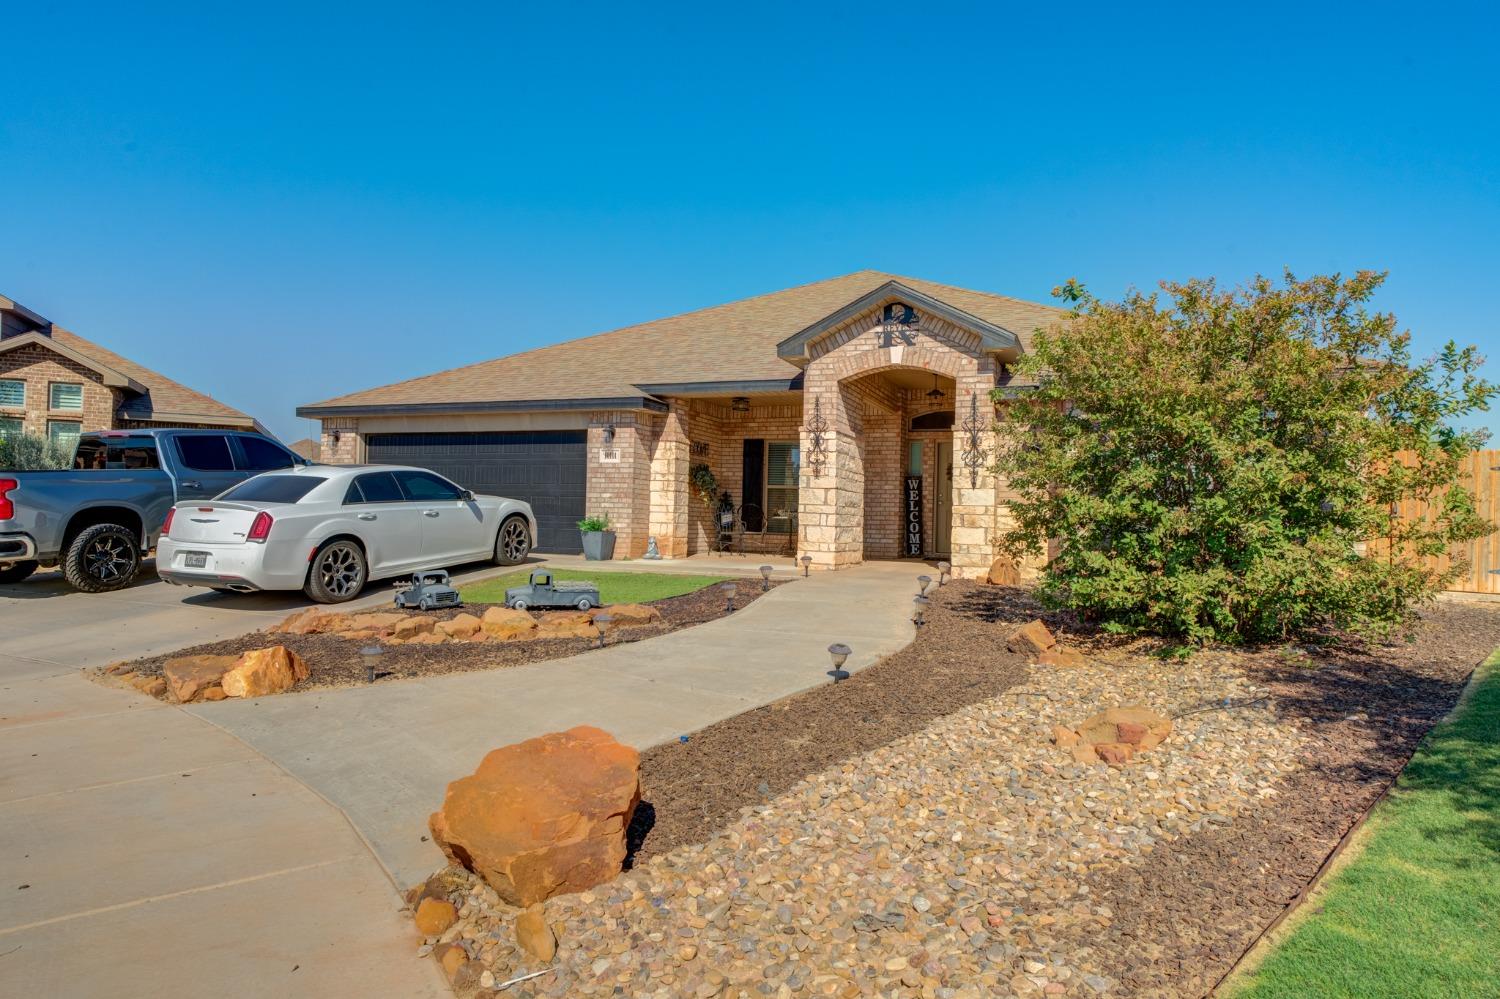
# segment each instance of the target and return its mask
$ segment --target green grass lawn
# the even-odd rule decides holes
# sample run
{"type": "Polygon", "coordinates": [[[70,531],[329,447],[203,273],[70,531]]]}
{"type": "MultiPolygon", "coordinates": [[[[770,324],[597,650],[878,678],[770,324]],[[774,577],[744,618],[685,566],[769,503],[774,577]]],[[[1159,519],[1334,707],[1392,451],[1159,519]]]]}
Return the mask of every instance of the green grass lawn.
{"type": "Polygon", "coordinates": [[[1323,894],[1305,904],[1309,910],[1259,967],[1226,993],[1238,999],[1345,997],[1349,999],[1410,999],[1500,996],[1500,656],[1498,652],[1485,664],[1469,698],[1451,721],[1435,729],[1398,781],[1397,789],[1375,812],[1365,832],[1363,851],[1330,879],[1323,894]]]}
{"type": "MultiPolygon", "coordinates": [[[[599,585],[601,601],[606,604],[646,602],[689,593],[729,579],[722,576],[640,572],[594,572],[575,570],[554,570],[554,577],[559,581],[590,581],[599,585]]],[[[484,603],[503,603],[506,588],[527,584],[531,570],[527,569],[460,587],[460,593],[465,602],[484,603]]],[[[741,585],[749,585],[749,581],[743,581],[741,585]]]]}

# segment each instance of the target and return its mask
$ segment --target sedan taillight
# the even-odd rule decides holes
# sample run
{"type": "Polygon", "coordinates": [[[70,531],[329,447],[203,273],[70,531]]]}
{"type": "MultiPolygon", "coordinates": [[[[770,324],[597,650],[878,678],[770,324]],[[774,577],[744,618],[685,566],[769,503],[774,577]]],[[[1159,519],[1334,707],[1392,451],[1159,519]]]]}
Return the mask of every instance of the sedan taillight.
{"type": "Polygon", "coordinates": [[[167,513],[160,532],[162,537],[169,537],[175,513],[175,508],[169,508],[167,513]]]}
{"type": "Polygon", "coordinates": [[[270,514],[265,511],[260,511],[254,518],[246,535],[246,541],[260,543],[266,542],[274,521],[270,514]]]}
{"type": "Polygon", "coordinates": [[[15,489],[18,484],[17,480],[6,478],[0,478],[0,521],[14,518],[14,503],[8,495],[10,491],[15,489]]]}

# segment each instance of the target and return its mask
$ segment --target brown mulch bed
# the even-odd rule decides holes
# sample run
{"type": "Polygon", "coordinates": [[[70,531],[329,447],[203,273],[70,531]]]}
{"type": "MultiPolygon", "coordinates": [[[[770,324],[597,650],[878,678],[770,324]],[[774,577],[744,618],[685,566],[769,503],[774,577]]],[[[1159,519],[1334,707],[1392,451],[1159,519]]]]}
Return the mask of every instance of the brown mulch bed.
{"type": "Polygon", "coordinates": [[[1455,704],[1471,672],[1500,642],[1500,611],[1472,604],[1440,603],[1425,610],[1410,643],[1307,648],[1293,661],[1277,653],[1243,654],[1252,673],[1273,690],[1277,710],[1311,737],[1301,755],[1302,766],[1272,803],[1229,825],[1200,833],[1151,854],[1141,864],[1120,867],[1085,880],[1094,899],[1113,907],[1114,924],[1077,939],[1107,958],[1124,995],[1146,997],[1199,997],[1208,993],[1259,935],[1311,881],[1328,854],[1404,768],[1422,738],[1455,704]]]}
{"type": "Polygon", "coordinates": [[[1052,627],[1065,623],[1060,616],[1046,615],[1025,591],[982,586],[965,580],[929,591],[933,599],[926,623],[910,646],[832,686],[817,688],[729,718],[690,735],[688,743],[670,743],[647,750],[640,761],[644,799],[630,831],[634,858],[639,859],[707,839],[737,818],[740,810],[782,793],[802,778],[921,729],[939,717],[1001,693],[1026,677],[1027,657],[1010,653],[1004,646],[1010,629],[994,622],[1022,623],[1042,615],[1052,627]]]}
{"type": "MultiPolygon", "coordinates": [[[[568,638],[502,642],[388,645],[380,657],[378,682],[509,667],[568,657],[597,648],[597,639],[568,638]]],[[[138,676],[160,675],[166,660],[189,655],[235,655],[277,643],[300,655],[309,666],[310,677],[291,692],[367,683],[367,672],[360,650],[372,643],[327,635],[269,634],[259,631],[229,639],[178,650],[125,664],[138,676]]],[[[610,631],[608,644],[641,641],[725,616],[726,599],[717,584],[693,592],[648,603],[663,615],[659,622],[610,631]]],[[[441,621],[465,612],[481,617],[491,604],[470,603],[461,608],[425,612],[441,621]]],[[[736,591],[735,609],[744,608],[762,595],[761,587],[742,580],[736,591]]],[[[389,608],[379,607],[369,611],[383,611],[389,608]]]]}

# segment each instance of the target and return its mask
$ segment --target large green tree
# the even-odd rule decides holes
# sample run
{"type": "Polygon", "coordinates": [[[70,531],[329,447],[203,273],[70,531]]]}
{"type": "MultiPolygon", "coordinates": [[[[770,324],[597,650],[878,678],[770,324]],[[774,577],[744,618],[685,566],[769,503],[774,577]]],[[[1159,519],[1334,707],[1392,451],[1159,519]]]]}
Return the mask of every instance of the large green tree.
{"type": "Polygon", "coordinates": [[[1362,271],[1352,277],[1258,279],[1242,289],[1224,292],[1210,279],[1162,285],[1162,292],[1106,303],[1072,280],[1054,292],[1075,309],[1067,325],[1039,332],[1021,367],[1040,378],[1039,389],[1006,397],[997,469],[1020,495],[1002,549],[1012,554],[1042,554],[1049,538],[1053,547],[1041,585],[1044,598],[1119,631],[1161,634],[1196,641],[1277,640],[1320,625],[1377,631],[1389,629],[1448,580],[1422,560],[1494,529],[1475,513],[1472,495],[1457,482],[1459,461],[1487,435],[1455,428],[1455,420],[1486,407],[1497,388],[1477,375],[1483,358],[1450,342],[1435,358],[1413,362],[1409,334],[1368,304],[1385,275],[1362,271]],[[1397,506],[1408,500],[1431,502],[1426,518],[1400,518],[1397,506]]]}

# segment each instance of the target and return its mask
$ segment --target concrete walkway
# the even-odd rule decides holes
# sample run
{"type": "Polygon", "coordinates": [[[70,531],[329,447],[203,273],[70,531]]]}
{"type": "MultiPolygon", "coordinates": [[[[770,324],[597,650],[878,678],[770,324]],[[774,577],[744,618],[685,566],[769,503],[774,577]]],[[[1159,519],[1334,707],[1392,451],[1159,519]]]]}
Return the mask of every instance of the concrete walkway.
{"type": "Polygon", "coordinates": [[[872,563],[837,573],[819,573],[781,586],[733,616],[644,642],[619,645],[569,659],[512,668],[249,701],[228,701],[190,706],[189,711],[239,737],[345,811],[399,885],[416,883],[442,864],[441,854],[426,838],[426,817],[440,804],[447,782],[472,771],[488,750],[529,737],[587,722],[643,749],[751,708],[828,681],[828,644],[842,640],[855,650],[846,668],[857,671],[910,642],[913,630],[909,618],[919,567],[895,563],[872,563]]]}

